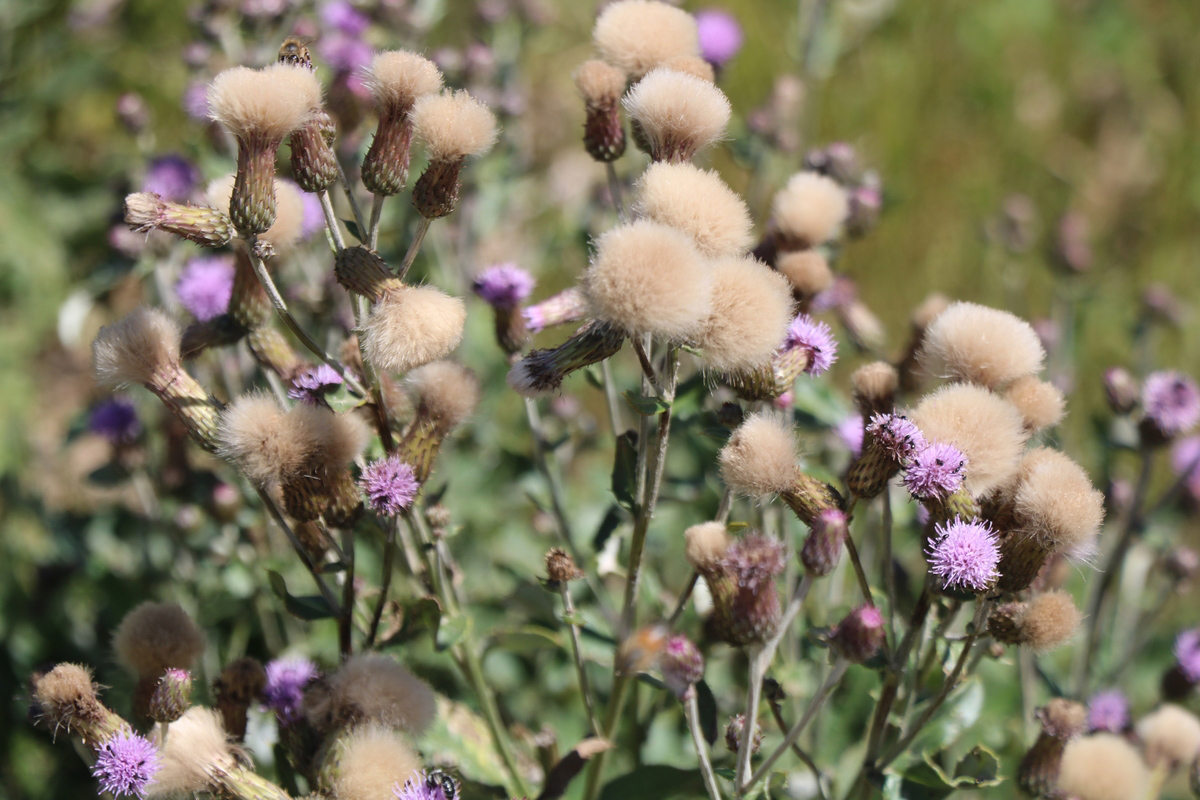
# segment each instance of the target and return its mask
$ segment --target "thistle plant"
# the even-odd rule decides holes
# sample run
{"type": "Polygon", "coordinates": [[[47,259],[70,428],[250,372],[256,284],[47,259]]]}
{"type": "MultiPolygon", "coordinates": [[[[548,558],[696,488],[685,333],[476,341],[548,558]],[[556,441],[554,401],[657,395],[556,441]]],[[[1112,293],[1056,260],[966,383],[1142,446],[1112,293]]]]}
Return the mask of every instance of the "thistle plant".
{"type": "Polygon", "coordinates": [[[643,796],[763,797],[803,779],[820,798],[943,796],[967,786],[1062,800],[1161,797],[1200,771],[1200,721],[1188,707],[1200,678],[1200,628],[1179,631],[1156,705],[1133,705],[1118,687],[1170,595],[1191,585],[1200,559],[1159,531],[1182,496],[1200,497],[1200,388],[1181,370],[1111,371],[1102,387],[1115,418],[1105,448],[1138,458],[1142,474],[1130,491],[1103,493],[1056,432],[1077,401],[1055,374],[1056,352],[1028,321],[1004,309],[934,295],[914,311],[905,336],[894,340],[849,277],[848,254],[885,211],[880,178],[850,145],[834,143],[752,176],[761,199],[715,168],[746,128],[718,81],[744,40],[734,18],[714,10],[696,16],[660,0],[616,0],[595,18],[591,54],[572,72],[582,132],[572,147],[590,173],[589,213],[570,232],[586,244],[587,261],[548,269],[562,243],[504,254],[503,210],[522,159],[521,121],[486,82],[447,69],[415,34],[407,49],[373,50],[391,31],[348,2],[323,3],[317,61],[292,37],[263,65],[284,32],[254,28],[257,45],[227,51],[206,90],[213,164],[237,164],[201,193],[174,187],[168,174],[124,199],[124,223],[153,243],[145,302],[100,328],[92,348],[96,384],[161,400],[165,423],[143,425],[130,394],[112,395],[90,418],[148,511],[174,507],[180,559],[206,529],[204,557],[245,559],[238,637],[211,624],[204,585],[181,578],[169,602],[143,601],[116,624],[111,648],[130,681],[104,697],[88,668],[64,662],[30,679],[31,709],[41,727],[76,742],[102,792],[142,798],[194,794],[253,800],[308,796],[345,800],[643,796]],[[958,724],[995,684],[1020,687],[988,701],[1015,723],[1002,733],[958,724]],[[1155,496],[1153,461],[1170,459],[1177,481],[1155,496]],[[1161,601],[1151,608],[1128,596],[1135,583],[1159,584],[1161,601]],[[500,543],[494,533],[517,502],[527,514],[500,543]],[[322,233],[306,243],[305,205],[322,233]]]}

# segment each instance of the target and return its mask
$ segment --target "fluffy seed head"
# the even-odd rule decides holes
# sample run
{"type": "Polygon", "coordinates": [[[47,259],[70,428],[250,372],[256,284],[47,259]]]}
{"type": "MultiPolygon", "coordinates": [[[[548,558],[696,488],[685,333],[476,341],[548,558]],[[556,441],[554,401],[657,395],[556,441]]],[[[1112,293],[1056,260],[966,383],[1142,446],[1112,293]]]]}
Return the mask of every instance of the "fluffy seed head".
{"type": "Polygon", "coordinates": [[[1077,631],[1082,618],[1069,593],[1059,590],[1038,594],[1030,601],[1019,625],[1023,643],[1040,652],[1052,650],[1066,643],[1077,631]]]}
{"type": "Polygon", "coordinates": [[[891,412],[894,404],[895,394],[899,385],[899,374],[896,368],[887,362],[877,361],[858,368],[851,376],[852,396],[856,407],[865,418],[875,414],[891,412]]]}
{"type": "Polygon", "coordinates": [[[969,384],[953,384],[925,397],[912,414],[913,420],[928,439],[954,444],[966,457],[969,462],[965,477],[965,489],[978,498],[1010,482],[1017,472],[1027,435],[1022,417],[1013,405],[984,388],[969,384]]]}
{"type": "Polygon", "coordinates": [[[808,365],[804,371],[808,374],[815,376],[824,373],[837,359],[837,342],[830,327],[826,323],[816,320],[803,313],[796,316],[789,325],[783,344],[783,350],[802,350],[808,353],[808,365]]]}
{"type": "Polygon", "coordinates": [[[945,588],[961,588],[978,592],[986,590],[998,576],[997,567],[1000,555],[997,539],[989,523],[983,520],[965,521],[958,517],[954,521],[938,525],[927,549],[931,573],[940,577],[945,588]]]}
{"type": "Polygon", "coordinates": [[[370,506],[379,513],[390,516],[394,516],[410,506],[419,491],[420,485],[412,466],[405,462],[397,454],[373,462],[363,469],[360,484],[367,496],[370,506]]]}
{"type": "Polygon", "coordinates": [[[457,427],[472,414],[478,403],[480,392],[479,382],[472,370],[462,365],[451,361],[437,361],[411,371],[407,377],[407,383],[417,402],[420,413],[435,419],[447,428],[457,427]]]}
{"type": "MultiPolygon", "coordinates": [[[[274,221],[268,229],[258,234],[258,239],[271,245],[279,255],[285,253],[300,241],[304,229],[305,207],[304,196],[296,185],[290,181],[275,178],[274,187],[276,207],[276,215],[274,221]]],[[[206,198],[215,208],[229,209],[235,181],[235,176],[231,174],[210,183],[206,190],[206,198]]]]}
{"type": "Polygon", "coordinates": [[[448,355],[461,341],[466,312],[463,300],[449,296],[431,286],[405,287],[387,293],[376,305],[361,327],[362,342],[365,355],[372,365],[386,373],[403,373],[448,355]]]}
{"type": "Polygon", "coordinates": [[[394,786],[403,784],[417,775],[421,767],[420,759],[401,735],[386,727],[378,725],[367,725],[356,729],[347,742],[341,755],[334,787],[335,796],[344,800],[379,800],[390,797],[394,786]]]}
{"type": "Polygon", "coordinates": [[[703,170],[689,163],[656,163],[649,166],[638,183],[635,196],[635,212],[639,215],[681,230],[692,237],[701,253],[712,258],[744,253],[753,242],[752,223],[747,207],[741,198],[723,182],[716,172],[703,170]]]}
{"type": "Polygon", "coordinates": [[[443,76],[433,62],[415,53],[399,50],[376,53],[366,75],[366,83],[381,114],[401,114],[407,112],[419,98],[439,92],[442,88],[443,76]]]}
{"type": "Polygon", "coordinates": [[[716,78],[715,70],[711,64],[698,56],[680,56],[665,62],[662,66],[668,69],[690,75],[709,83],[714,83],[716,78]]]}
{"type": "Polygon", "coordinates": [[[1027,375],[1013,381],[1005,391],[1004,396],[1021,414],[1029,431],[1036,432],[1052,427],[1060,422],[1065,414],[1065,398],[1062,392],[1051,383],[1042,381],[1031,375],[1027,375]]]}
{"type": "Polygon", "coordinates": [[[1140,800],[1144,798],[1149,778],[1147,767],[1138,753],[1124,738],[1113,734],[1101,733],[1074,740],[1067,745],[1063,755],[1057,788],[1066,796],[1077,797],[1081,800],[1140,800]]]}
{"type": "Polygon", "coordinates": [[[1169,770],[1190,764],[1200,753],[1200,718],[1188,710],[1174,704],[1164,704],[1137,722],[1136,731],[1144,745],[1145,758],[1150,766],[1166,765],[1169,770]]]}
{"type": "Polygon", "coordinates": [[[137,606],[124,617],[113,636],[113,647],[120,662],[140,676],[156,678],[169,668],[190,670],[206,645],[204,635],[183,608],[174,603],[158,603],[147,601],[137,606]]]}
{"type": "Polygon", "coordinates": [[[583,277],[583,289],[595,316],[633,335],[648,333],[676,340],[687,339],[694,335],[711,309],[713,280],[711,272],[687,235],[673,228],[652,221],[639,221],[612,229],[598,239],[592,264],[583,277]]]}
{"type": "Polygon", "coordinates": [[[1123,692],[1118,689],[1099,691],[1089,700],[1088,709],[1088,731],[1100,731],[1114,733],[1120,733],[1126,729],[1130,723],[1129,708],[1129,702],[1123,692]]]}
{"type": "Polygon", "coordinates": [[[685,530],[685,558],[692,567],[698,570],[709,570],[722,559],[731,541],[725,525],[720,522],[712,521],[691,526],[685,530]]]}
{"type": "Polygon", "coordinates": [[[605,7],[598,18],[593,31],[594,42],[605,60],[619,67],[635,79],[677,57],[699,55],[699,44],[696,20],[689,13],[657,0],[619,0],[605,7]]]}
{"type": "Polygon", "coordinates": [[[594,106],[615,104],[624,92],[626,85],[626,76],[622,70],[600,60],[590,60],[583,63],[575,73],[574,78],[578,91],[588,105],[594,106]]]}
{"type": "Polygon", "coordinates": [[[56,729],[61,726],[68,727],[76,720],[91,713],[100,706],[90,669],[79,665],[64,663],[56,666],[49,672],[34,679],[33,697],[48,720],[56,729]]]}
{"type": "Polygon", "coordinates": [[[758,496],[787,491],[794,485],[797,471],[797,447],[791,426],[782,416],[761,412],[750,416],[732,435],[719,455],[720,473],[726,485],[744,494],[758,496]]]}
{"type": "Polygon", "coordinates": [[[321,90],[319,81],[311,70],[297,66],[276,63],[259,70],[238,66],[219,73],[210,85],[207,94],[210,116],[239,139],[259,138],[276,143],[311,119],[320,110],[321,90]]]}
{"type": "Polygon", "coordinates": [[[365,654],[350,658],[329,678],[330,702],[328,711],[334,724],[345,724],[350,722],[369,721],[392,727],[413,735],[419,735],[432,723],[436,710],[435,696],[430,687],[390,657],[378,654],[365,654]]]}
{"type": "Polygon", "coordinates": [[[801,172],[792,176],[784,187],[775,195],[772,205],[771,219],[775,228],[784,237],[785,250],[803,250],[823,243],[835,237],[846,219],[849,207],[845,191],[832,179],[815,172],[801,172]]]}
{"type": "Polygon", "coordinates": [[[235,768],[236,760],[217,711],[194,705],[181,718],[170,725],[169,735],[162,753],[162,764],[151,790],[151,796],[167,796],[204,791],[211,785],[215,775],[235,768]]]}
{"type": "Polygon", "coordinates": [[[713,278],[712,307],[696,339],[708,365],[719,372],[734,372],[753,369],[767,364],[784,339],[792,318],[792,299],[786,280],[753,258],[730,257],[714,261],[710,267],[713,278]]]}
{"type": "Polygon", "coordinates": [[[826,259],[817,249],[784,252],[778,256],[776,262],[776,269],[787,278],[796,293],[805,298],[810,298],[828,289],[833,285],[834,277],[826,259]]]}
{"type": "Polygon", "coordinates": [[[1011,313],[969,302],[954,302],[927,327],[918,360],[929,373],[941,377],[972,382],[994,389],[1004,386],[1018,378],[1035,374],[1041,370],[1046,355],[1041,342],[1031,325],[1011,313]]]}
{"type": "Polygon", "coordinates": [[[291,425],[287,414],[273,397],[264,392],[253,392],[236,399],[221,415],[218,436],[220,444],[219,455],[238,466],[252,482],[261,487],[277,482],[283,476],[295,474],[308,462],[313,450],[312,436],[297,436],[298,431],[291,425]]]}
{"type": "Polygon", "coordinates": [[[496,118],[487,107],[464,90],[427,95],[418,99],[412,108],[411,115],[415,136],[424,143],[431,162],[454,161],[470,156],[479,156],[491,149],[497,138],[496,118]]]}
{"type": "Polygon", "coordinates": [[[711,83],[691,75],[659,67],[650,72],[627,93],[623,101],[626,111],[640,127],[650,147],[651,155],[656,161],[689,161],[695,153],[717,141],[724,135],[731,113],[731,106],[723,92],[711,83]]]}
{"type": "Polygon", "coordinates": [[[1022,464],[1023,477],[1017,488],[1014,503],[1016,520],[1025,531],[1037,537],[1055,552],[1072,552],[1087,545],[1096,535],[1104,515],[1103,494],[1093,488],[1090,478],[1079,465],[1060,452],[1046,448],[1040,448],[1027,455],[1022,464]]]}
{"type": "Polygon", "coordinates": [[[934,442],[919,450],[913,458],[906,464],[904,482],[909,491],[914,497],[925,500],[936,500],[946,498],[961,488],[968,463],[962,452],[952,445],[934,442]]]}
{"type": "Polygon", "coordinates": [[[93,776],[99,780],[101,791],[110,793],[117,797],[135,796],[141,798],[145,797],[148,786],[152,781],[162,761],[153,743],[138,734],[124,731],[111,738],[101,746],[96,755],[96,761],[91,769],[93,776]]]}
{"type": "Polygon", "coordinates": [[[93,343],[92,348],[94,374],[98,383],[105,387],[114,389],[133,384],[152,384],[157,373],[178,369],[179,361],[180,332],[176,323],[165,313],[157,309],[140,307],[121,319],[102,328],[93,343]]]}

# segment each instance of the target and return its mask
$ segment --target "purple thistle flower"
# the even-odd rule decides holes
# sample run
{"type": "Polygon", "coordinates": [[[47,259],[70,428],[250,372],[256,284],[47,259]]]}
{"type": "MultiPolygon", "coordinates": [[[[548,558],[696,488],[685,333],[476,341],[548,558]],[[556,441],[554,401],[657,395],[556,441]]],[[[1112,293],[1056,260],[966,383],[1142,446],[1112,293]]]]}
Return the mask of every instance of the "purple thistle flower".
{"type": "Polygon", "coordinates": [[[857,288],[853,281],[843,276],[838,276],[830,287],[816,294],[810,304],[810,311],[814,314],[846,307],[853,303],[857,298],[857,288]]]}
{"type": "Polygon", "coordinates": [[[788,328],[783,347],[787,350],[802,348],[809,353],[809,364],[805,371],[811,375],[819,375],[826,371],[837,359],[837,343],[830,328],[826,323],[814,320],[806,314],[797,315],[788,328]]]}
{"type": "Polygon", "coordinates": [[[480,272],[474,281],[472,287],[473,291],[493,307],[506,308],[515,308],[531,294],[536,282],[529,272],[514,264],[509,263],[489,267],[480,272]]]}
{"type": "Polygon", "coordinates": [[[1119,733],[1126,729],[1130,722],[1128,701],[1124,694],[1118,689],[1113,689],[1098,692],[1088,701],[1088,731],[1105,731],[1113,733],[1119,733]]]}
{"type": "Polygon", "coordinates": [[[1177,660],[1179,669],[1192,684],[1200,683],[1200,628],[1184,630],[1177,636],[1174,647],[1174,654],[1177,660]]]}
{"type": "Polygon", "coordinates": [[[271,660],[265,667],[267,682],[263,694],[266,705],[275,712],[280,723],[284,725],[290,724],[300,717],[304,690],[308,683],[317,677],[318,671],[316,665],[310,660],[298,657],[271,660]]]}
{"type": "Polygon", "coordinates": [[[753,591],[783,571],[786,565],[786,554],[784,545],[775,539],[753,531],[741,537],[731,544],[723,561],[724,566],[734,574],[740,588],[753,591]]]}
{"type": "Polygon", "coordinates": [[[1169,437],[1190,431],[1200,420],[1200,389],[1190,377],[1177,371],[1157,371],[1147,376],[1143,384],[1142,399],[1145,415],[1162,433],[1169,437]]]}
{"type": "Polygon", "coordinates": [[[343,378],[331,367],[323,363],[306,370],[292,379],[292,387],[287,391],[290,398],[299,400],[307,405],[316,405],[328,392],[335,391],[343,382],[343,378]]]}
{"type": "Polygon", "coordinates": [[[319,198],[316,194],[302,191],[301,195],[303,206],[301,226],[301,237],[307,239],[325,227],[326,222],[323,209],[319,198]]]}
{"type": "Polygon", "coordinates": [[[350,3],[345,0],[333,0],[322,7],[320,14],[323,23],[340,31],[348,36],[359,37],[365,32],[370,23],[369,18],[350,3]]]}
{"type": "Polygon", "coordinates": [[[1177,441],[1173,447],[1171,457],[1172,467],[1176,475],[1184,478],[1186,488],[1193,498],[1200,499],[1200,436],[1191,436],[1177,441]]]}
{"type": "Polygon", "coordinates": [[[320,40],[317,47],[319,55],[335,71],[352,73],[366,67],[372,60],[374,53],[373,48],[367,43],[357,38],[334,32],[320,40]]]}
{"type": "Polygon", "coordinates": [[[366,493],[371,507],[381,514],[393,516],[404,510],[413,502],[420,487],[412,467],[394,455],[375,461],[363,470],[360,484],[366,493]]]}
{"type": "Polygon", "coordinates": [[[862,416],[858,414],[854,414],[845,418],[834,428],[838,437],[856,459],[861,454],[864,437],[864,422],[862,416]]]}
{"type": "Polygon", "coordinates": [[[931,572],[941,577],[945,588],[961,587],[975,591],[984,591],[998,576],[997,566],[1000,558],[998,541],[990,525],[984,520],[964,521],[957,517],[954,521],[937,525],[927,551],[931,572]]]}
{"type": "Polygon", "coordinates": [[[403,786],[397,784],[393,789],[393,793],[397,800],[450,800],[458,795],[456,782],[446,774],[439,771],[425,772],[418,772],[416,779],[408,779],[403,786]],[[445,791],[447,782],[453,787],[451,792],[445,791]]]}
{"type": "Polygon", "coordinates": [[[919,451],[906,466],[905,485],[914,497],[925,500],[942,499],[952,494],[962,486],[967,460],[964,454],[957,448],[949,444],[934,442],[919,451]]]}
{"type": "Polygon", "coordinates": [[[743,42],[743,32],[735,17],[726,11],[713,9],[699,11],[695,15],[702,58],[716,66],[720,66],[732,58],[741,49],[743,42]]]}
{"type": "Polygon", "coordinates": [[[160,755],[152,742],[135,733],[122,731],[111,738],[99,749],[95,763],[91,769],[93,776],[99,780],[102,791],[111,793],[116,796],[130,796],[145,797],[147,788],[160,766],[160,755]]]}
{"type": "Polygon", "coordinates": [[[89,417],[88,427],[90,431],[105,438],[114,445],[128,444],[136,439],[141,432],[142,428],[135,406],[128,398],[118,396],[106,399],[94,407],[89,417]]]}
{"type": "Polygon", "coordinates": [[[158,194],[165,199],[178,202],[186,201],[194,192],[200,179],[200,173],[196,166],[179,155],[168,155],[153,160],[148,167],[143,182],[142,191],[158,194]]]}
{"type": "Polygon", "coordinates": [[[897,414],[874,414],[865,430],[872,435],[874,444],[882,449],[897,463],[904,464],[928,446],[926,440],[917,426],[904,416],[897,414]]]}
{"type": "Polygon", "coordinates": [[[191,259],[184,267],[175,288],[178,299],[185,309],[200,321],[207,321],[227,312],[233,288],[234,270],[232,258],[225,256],[209,256],[191,259]]]}
{"type": "Polygon", "coordinates": [[[207,96],[208,86],[206,81],[201,80],[192,83],[186,89],[182,98],[182,106],[185,112],[192,120],[204,123],[210,122],[208,101],[207,96]]]}
{"type": "Polygon", "coordinates": [[[703,657],[693,643],[686,636],[676,635],[667,640],[660,658],[660,667],[665,684],[680,699],[686,698],[693,685],[703,678],[705,662],[703,657]]]}

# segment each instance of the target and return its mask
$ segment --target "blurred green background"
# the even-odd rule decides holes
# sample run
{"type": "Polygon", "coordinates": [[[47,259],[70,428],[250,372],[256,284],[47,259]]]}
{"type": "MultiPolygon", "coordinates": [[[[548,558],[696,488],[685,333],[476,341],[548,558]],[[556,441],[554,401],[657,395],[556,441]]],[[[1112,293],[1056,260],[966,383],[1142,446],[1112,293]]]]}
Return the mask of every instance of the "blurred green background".
{"type": "MultiPolygon", "coordinates": [[[[950,2],[716,0],[686,8],[720,7],[735,13],[746,31],[746,46],[719,78],[735,108],[734,136],[741,141],[747,116],[770,100],[779,76],[798,78],[801,118],[795,150],[768,155],[755,171],[751,151],[735,143],[712,159],[763,220],[771,193],[799,166],[806,147],[847,140],[884,181],[884,209],[878,228],[846,248],[839,263],[900,348],[913,307],[932,291],[1004,307],[1028,318],[1055,320],[1061,345],[1051,368],[1073,387],[1062,446],[1104,480],[1095,420],[1104,413],[1100,377],[1107,365],[1172,366],[1194,372],[1200,361],[1199,321],[1192,312],[1200,257],[1200,5],[1166,0],[950,2]],[[1093,256],[1089,269],[1075,275],[1054,266],[1058,220],[1070,211],[1086,219],[1093,256]],[[1143,290],[1158,283],[1177,307],[1155,307],[1171,323],[1147,326],[1143,290]]],[[[95,395],[86,373],[88,342],[98,320],[78,310],[131,290],[120,278],[132,268],[108,244],[124,193],[138,185],[147,157],[175,151],[200,160],[208,144],[179,101],[192,76],[180,54],[195,37],[195,4],[166,0],[94,0],[83,2],[0,0],[0,503],[0,637],[7,653],[0,663],[4,724],[0,726],[0,795],[54,798],[67,787],[89,786],[80,762],[27,725],[22,687],[31,669],[66,658],[90,660],[105,683],[120,680],[107,658],[107,634],[123,612],[144,597],[199,590],[171,588],[180,570],[153,554],[148,531],[123,521],[132,538],[115,541],[96,496],[82,500],[62,454],[65,437],[95,395]],[[141,97],[150,117],[144,132],[129,133],[114,109],[127,92],[141,97]]],[[[590,52],[591,4],[543,0],[517,29],[489,28],[492,47],[511,56],[509,80],[524,92],[524,111],[505,122],[506,161],[473,177],[493,203],[497,235],[482,235],[476,257],[502,251],[532,263],[546,288],[568,284],[586,260],[584,230],[608,223],[590,219],[574,184],[603,180],[597,167],[581,157],[577,137],[582,116],[568,75],[590,52]]],[[[484,315],[475,315],[462,357],[484,375],[489,390],[480,417],[511,423],[472,433],[475,448],[503,466],[524,450],[521,405],[501,391],[503,371],[484,315]]],[[[428,32],[415,44],[410,30],[395,33],[410,45],[465,47],[482,36],[469,3],[449,0],[428,32]]],[[[592,526],[603,512],[607,463],[578,466],[580,516],[592,526]]],[[[457,495],[504,495],[511,472],[463,466],[457,495]]],[[[482,569],[536,562],[546,543],[521,539],[518,549],[491,547],[478,555],[482,569]]],[[[493,509],[464,510],[466,522],[505,532],[493,509]]],[[[515,519],[528,513],[519,495],[499,506],[515,519]]],[[[858,363],[846,356],[834,380],[858,363]]],[[[237,615],[234,602],[212,619],[237,615]]]]}

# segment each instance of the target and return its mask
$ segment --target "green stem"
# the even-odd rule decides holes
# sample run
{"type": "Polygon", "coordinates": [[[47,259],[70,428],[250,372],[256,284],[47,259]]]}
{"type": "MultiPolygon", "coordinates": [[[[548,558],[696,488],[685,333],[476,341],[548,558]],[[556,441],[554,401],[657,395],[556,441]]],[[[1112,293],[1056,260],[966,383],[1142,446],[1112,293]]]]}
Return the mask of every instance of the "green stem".
{"type": "Polygon", "coordinates": [[[583,698],[589,725],[593,735],[600,735],[600,729],[596,716],[591,693],[583,659],[581,647],[579,629],[573,620],[575,614],[575,610],[567,582],[563,581],[559,586],[571,642],[572,655],[576,670],[581,694],[583,698]]]}
{"type": "Polygon", "coordinates": [[[425,217],[421,217],[418,222],[414,237],[407,251],[401,266],[397,274],[398,279],[403,281],[413,264],[430,225],[432,220],[425,217]]]}
{"type": "Polygon", "coordinates": [[[752,787],[766,776],[773,765],[796,741],[844,675],[849,665],[845,659],[839,658],[817,693],[813,697],[800,720],[795,723],[779,747],[761,763],[750,779],[746,788],[752,787]]]}
{"type": "Polygon", "coordinates": [[[396,549],[396,522],[386,526],[386,537],[383,554],[383,560],[379,598],[372,616],[367,638],[366,647],[370,648],[374,646],[376,641],[383,611],[386,605],[394,568],[394,560],[396,549]]]}
{"type": "Polygon", "coordinates": [[[683,702],[684,710],[689,729],[700,763],[700,768],[710,800],[721,800],[721,792],[710,760],[707,742],[704,737],[700,725],[697,695],[694,688],[690,688],[688,693],[683,702]]]}

